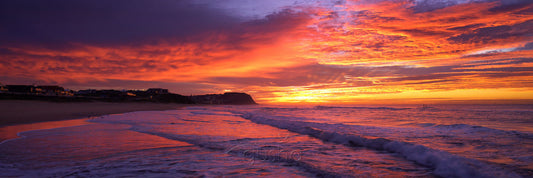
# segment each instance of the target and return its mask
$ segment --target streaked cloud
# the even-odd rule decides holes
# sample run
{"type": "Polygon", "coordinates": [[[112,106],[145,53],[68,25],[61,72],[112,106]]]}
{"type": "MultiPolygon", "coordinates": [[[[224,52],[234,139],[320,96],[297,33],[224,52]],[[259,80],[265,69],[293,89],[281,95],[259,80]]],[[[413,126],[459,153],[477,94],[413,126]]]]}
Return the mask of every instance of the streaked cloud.
{"type": "Polygon", "coordinates": [[[96,87],[123,88],[141,88],[145,85],[164,87],[183,94],[193,94],[229,91],[250,92],[259,102],[344,102],[369,101],[373,98],[404,100],[452,100],[469,98],[456,93],[480,93],[474,99],[533,99],[533,47],[533,2],[525,0],[502,1],[496,0],[420,0],[378,1],[356,0],[328,1],[317,0],[297,1],[268,1],[260,2],[244,0],[216,1],[202,0],[180,1],[146,1],[142,0],[124,1],[39,1],[0,1],[0,83],[23,83],[34,82],[63,85],[73,88],[96,87]],[[503,92],[486,94],[498,90],[503,92]]]}

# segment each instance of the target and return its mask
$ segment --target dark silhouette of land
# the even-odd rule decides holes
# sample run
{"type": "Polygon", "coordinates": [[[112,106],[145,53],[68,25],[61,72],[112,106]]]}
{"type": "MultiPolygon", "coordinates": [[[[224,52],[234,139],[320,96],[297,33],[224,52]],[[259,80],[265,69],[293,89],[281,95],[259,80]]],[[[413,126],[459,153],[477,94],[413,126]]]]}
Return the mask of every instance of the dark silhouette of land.
{"type": "Polygon", "coordinates": [[[173,110],[188,105],[211,105],[215,104],[220,105],[232,105],[257,104],[250,95],[243,93],[238,93],[232,92],[221,94],[195,95],[187,96],[171,93],[166,89],[156,88],[151,88],[147,90],[96,90],[92,89],[75,91],[67,90],[59,86],[8,85],[6,86],[0,85],[0,126],[36,122],[86,118],[109,114],[113,114],[136,111],[159,110],[173,110]]]}
{"type": "Polygon", "coordinates": [[[234,104],[256,104],[250,95],[243,93],[230,92],[222,94],[214,94],[187,96],[171,93],[167,89],[157,88],[151,88],[147,90],[97,90],[91,89],[75,91],[67,90],[59,86],[44,86],[22,85],[13,85],[1,86],[0,84],[0,99],[7,100],[35,100],[59,102],[89,102],[93,101],[108,102],[144,102],[167,103],[190,104],[225,104],[229,105],[234,104]]]}

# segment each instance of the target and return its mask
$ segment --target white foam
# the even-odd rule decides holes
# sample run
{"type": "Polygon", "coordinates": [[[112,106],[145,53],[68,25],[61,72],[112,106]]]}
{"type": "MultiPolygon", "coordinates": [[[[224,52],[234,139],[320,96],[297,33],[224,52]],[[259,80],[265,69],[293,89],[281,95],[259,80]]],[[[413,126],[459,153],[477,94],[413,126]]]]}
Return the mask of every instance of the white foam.
{"type": "Polygon", "coordinates": [[[396,141],[383,138],[366,138],[362,136],[346,134],[336,132],[336,124],[312,123],[313,122],[292,121],[290,117],[272,116],[264,115],[260,113],[246,113],[241,116],[258,124],[264,124],[288,130],[297,133],[309,135],[325,141],[341,144],[345,144],[355,146],[361,146],[373,149],[386,151],[400,154],[408,160],[413,161],[419,164],[433,168],[436,175],[447,177],[521,177],[515,173],[507,171],[502,168],[492,166],[477,160],[465,158],[442,151],[406,142],[396,141]]]}

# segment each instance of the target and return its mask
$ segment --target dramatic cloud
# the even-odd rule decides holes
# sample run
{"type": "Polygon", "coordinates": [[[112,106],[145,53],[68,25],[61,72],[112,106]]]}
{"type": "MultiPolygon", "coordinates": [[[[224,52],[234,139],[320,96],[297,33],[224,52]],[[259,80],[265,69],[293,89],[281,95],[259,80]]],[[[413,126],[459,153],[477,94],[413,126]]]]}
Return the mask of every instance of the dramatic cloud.
{"type": "Polygon", "coordinates": [[[460,4],[470,3],[481,2],[490,2],[495,0],[415,0],[415,5],[411,7],[416,13],[427,12],[445,8],[447,7],[454,6],[460,4]]]}
{"type": "Polygon", "coordinates": [[[380,100],[422,101],[426,99],[533,99],[533,2],[526,0],[355,0],[327,1],[323,0],[287,1],[278,0],[268,1],[233,0],[223,1],[199,0],[180,1],[166,0],[71,1],[63,0],[39,1],[0,1],[0,82],[11,84],[57,84],[75,89],[90,88],[133,88],[162,87],[181,94],[217,93],[228,91],[241,91],[250,93],[260,102],[349,102],[380,100]]]}
{"type": "Polygon", "coordinates": [[[532,33],[533,23],[533,19],[525,22],[517,24],[511,26],[507,25],[480,28],[476,29],[471,32],[467,32],[453,37],[448,38],[449,41],[457,43],[484,43],[484,44],[488,43],[497,42],[502,40],[506,40],[513,41],[517,38],[527,37],[529,35],[530,37],[532,33]]]}
{"type": "Polygon", "coordinates": [[[112,1],[92,0],[78,0],[74,1],[64,0],[36,1],[32,0],[22,0],[18,1],[0,1],[0,38],[2,38],[2,44],[33,43],[45,45],[52,45],[68,43],[84,43],[104,45],[130,43],[153,42],[153,40],[181,40],[187,36],[217,29],[227,29],[237,24],[240,20],[223,13],[219,10],[200,5],[189,4],[185,1],[163,0],[154,1],[138,0],[116,0],[112,1]]]}

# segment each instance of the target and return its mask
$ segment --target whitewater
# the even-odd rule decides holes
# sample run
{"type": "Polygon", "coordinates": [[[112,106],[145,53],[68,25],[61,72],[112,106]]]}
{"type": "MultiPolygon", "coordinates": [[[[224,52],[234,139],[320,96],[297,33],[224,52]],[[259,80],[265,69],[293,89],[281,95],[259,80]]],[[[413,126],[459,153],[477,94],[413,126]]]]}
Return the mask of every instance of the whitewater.
{"type": "Polygon", "coordinates": [[[87,119],[73,126],[61,126],[38,130],[31,130],[18,133],[19,138],[7,140],[0,143],[0,177],[210,177],[533,177],[533,105],[397,105],[317,106],[257,105],[235,106],[218,105],[214,106],[192,106],[177,110],[159,111],[144,111],[110,115],[87,119]]]}

